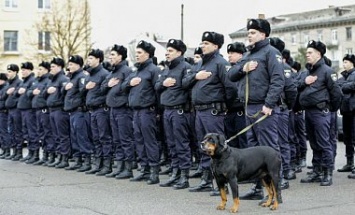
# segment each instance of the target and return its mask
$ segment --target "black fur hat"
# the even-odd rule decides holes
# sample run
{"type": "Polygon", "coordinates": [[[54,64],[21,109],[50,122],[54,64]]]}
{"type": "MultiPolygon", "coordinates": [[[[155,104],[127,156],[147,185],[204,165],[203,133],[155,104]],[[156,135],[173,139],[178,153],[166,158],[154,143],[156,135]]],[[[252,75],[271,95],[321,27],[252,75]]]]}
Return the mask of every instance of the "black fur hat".
{"type": "Polygon", "coordinates": [[[280,38],[276,37],[272,37],[268,39],[270,40],[270,44],[271,45],[281,52],[282,54],[283,49],[284,51],[285,45],[284,40],[283,42],[280,38]]]}
{"type": "Polygon", "coordinates": [[[236,52],[242,54],[246,52],[247,51],[245,47],[244,43],[240,42],[236,42],[229,44],[227,47],[227,53],[230,52],[236,52]]]}
{"type": "Polygon", "coordinates": [[[198,48],[195,48],[194,53],[194,55],[199,54],[197,55],[202,55],[203,53],[201,48],[200,47],[196,47],[198,48]]]}
{"type": "Polygon", "coordinates": [[[94,57],[99,59],[101,64],[102,61],[103,63],[104,58],[104,54],[102,50],[98,49],[93,49],[89,52],[88,56],[94,56],[94,57]]]}
{"type": "Polygon", "coordinates": [[[252,29],[258,30],[259,31],[265,33],[266,37],[269,37],[271,30],[270,24],[267,20],[263,19],[252,19],[248,21],[247,26],[247,30],[252,29]]]}
{"type": "Polygon", "coordinates": [[[83,58],[81,56],[77,55],[73,55],[69,57],[69,62],[75,63],[79,65],[81,66],[79,67],[82,67],[84,63],[83,60],[83,58]]]}
{"type": "Polygon", "coordinates": [[[50,63],[53,64],[55,64],[62,67],[63,68],[64,68],[64,64],[65,64],[63,59],[58,57],[54,57],[50,63]]]}
{"type": "Polygon", "coordinates": [[[7,66],[7,70],[12,70],[10,71],[18,72],[19,70],[19,69],[18,65],[14,64],[10,64],[7,66]]]}
{"type": "Polygon", "coordinates": [[[48,70],[50,70],[50,63],[48,62],[42,61],[39,65],[39,67],[43,67],[47,69],[48,70]]]}
{"type": "Polygon", "coordinates": [[[137,44],[136,48],[140,48],[144,50],[144,51],[148,53],[150,58],[154,57],[155,49],[155,47],[150,43],[143,40],[142,40],[137,44]]]}
{"type": "Polygon", "coordinates": [[[34,69],[34,67],[32,63],[33,62],[25,62],[21,64],[21,69],[25,69],[32,70],[34,69]]]}
{"type": "Polygon", "coordinates": [[[326,45],[323,43],[319,41],[310,40],[308,43],[307,48],[313,48],[320,52],[321,53],[321,57],[322,55],[323,57],[326,52],[326,45]]]}
{"type": "Polygon", "coordinates": [[[184,42],[180,40],[174,39],[170,39],[168,42],[166,47],[169,48],[167,47],[171,47],[182,53],[182,55],[185,53],[187,48],[184,42]]]}
{"type": "Polygon", "coordinates": [[[282,52],[282,56],[285,60],[286,58],[286,61],[291,57],[290,50],[286,49],[285,48],[282,52]]]}
{"type": "Polygon", "coordinates": [[[292,65],[290,66],[298,72],[301,70],[301,64],[299,62],[295,61],[293,61],[292,65]]]}
{"type": "Polygon", "coordinates": [[[120,55],[122,56],[122,60],[125,60],[127,57],[127,48],[123,47],[125,46],[115,44],[114,45],[111,49],[111,51],[115,51],[120,55]]]}
{"type": "Polygon", "coordinates": [[[332,66],[332,62],[331,59],[327,58],[329,57],[323,56],[325,64],[330,67],[332,66]]]}
{"type": "Polygon", "coordinates": [[[211,32],[207,31],[205,32],[204,32],[202,36],[202,40],[200,41],[207,41],[212,43],[218,46],[219,50],[221,48],[224,43],[224,36],[221,34],[215,32],[211,32]]]}
{"type": "Polygon", "coordinates": [[[0,80],[2,80],[7,81],[8,79],[6,74],[4,73],[0,73],[0,80]]]}
{"type": "Polygon", "coordinates": [[[343,59],[344,60],[342,61],[347,60],[353,63],[354,67],[355,65],[355,55],[353,54],[346,54],[343,59]]]}

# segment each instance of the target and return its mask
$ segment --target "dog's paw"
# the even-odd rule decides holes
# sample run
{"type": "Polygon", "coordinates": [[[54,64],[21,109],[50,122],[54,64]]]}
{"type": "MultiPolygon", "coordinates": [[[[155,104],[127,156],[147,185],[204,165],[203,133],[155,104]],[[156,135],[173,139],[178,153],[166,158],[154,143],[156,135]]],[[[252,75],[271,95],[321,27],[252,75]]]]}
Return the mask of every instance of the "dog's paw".
{"type": "Polygon", "coordinates": [[[270,210],[277,210],[278,208],[278,204],[273,203],[275,204],[271,205],[270,205],[269,209],[270,207],[270,210]]]}
{"type": "Polygon", "coordinates": [[[263,207],[270,207],[271,203],[272,202],[268,203],[270,202],[266,202],[260,205],[263,207]]]}
{"type": "Polygon", "coordinates": [[[232,213],[237,213],[238,209],[238,207],[234,207],[234,206],[230,208],[229,212],[232,213]]]}
{"type": "Polygon", "coordinates": [[[217,210],[225,210],[225,203],[224,205],[222,204],[221,204],[217,206],[217,210]]]}

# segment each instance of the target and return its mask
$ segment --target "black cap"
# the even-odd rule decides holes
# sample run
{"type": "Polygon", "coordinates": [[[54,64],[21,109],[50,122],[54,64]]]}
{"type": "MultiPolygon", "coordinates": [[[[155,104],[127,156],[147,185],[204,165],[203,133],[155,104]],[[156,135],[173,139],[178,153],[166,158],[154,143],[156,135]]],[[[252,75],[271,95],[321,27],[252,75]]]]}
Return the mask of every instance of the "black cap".
{"type": "Polygon", "coordinates": [[[332,66],[332,62],[331,59],[330,59],[325,56],[323,56],[325,64],[330,67],[332,66]]]}
{"type": "Polygon", "coordinates": [[[19,69],[18,65],[14,64],[10,64],[7,66],[7,70],[12,70],[10,71],[18,72],[19,70],[19,69]]]}
{"type": "Polygon", "coordinates": [[[207,31],[203,33],[202,37],[202,41],[207,41],[212,43],[218,46],[219,50],[221,48],[224,43],[224,36],[221,34],[215,32],[211,32],[207,31]]]}
{"type": "Polygon", "coordinates": [[[103,62],[104,58],[104,54],[102,50],[98,49],[93,49],[89,52],[88,56],[94,56],[96,58],[100,59],[100,63],[103,62]]]}
{"type": "Polygon", "coordinates": [[[58,57],[54,57],[50,63],[53,64],[55,64],[62,67],[63,68],[64,68],[64,64],[65,64],[63,59],[58,57]]]}
{"type": "Polygon", "coordinates": [[[47,69],[48,70],[50,70],[50,63],[48,62],[42,61],[39,65],[39,67],[43,67],[47,69]]]}
{"type": "Polygon", "coordinates": [[[196,47],[198,48],[195,48],[194,53],[194,55],[199,54],[197,55],[202,55],[203,53],[201,48],[200,47],[196,47]]]}
{"type": "Polygon", "coordinates": [[[7,81],[8,79],[6,74],[4,73],[0,73],[0,80],[2,80],[7,81]]]}
{"type": "Polygon", "coordinates": [[[124,48],[126,47],[120,45],[114,44],[114,45],[111,49],[111,51],[115,51],[120,55],[122,56],[122,60],[125,60],[127,57],[127,48],[124,48]]]}
{"type": "Polygon", "coordinates": [[[265,33],[266,37],[269,37],[271,31],[270,24],[267,20],[263,19],[252,19],[248,21],[247,26],[247,30],[252,29],[258,30],[259,31],[265,33]]]}
{"type": "Polygon", "coordinates": [[[270,40],[270,44],[271,45],[281,52],[282,54],[283,49],[284,51],[285,45],[284,40],[283,42],[280,38],[276,37],[272,37],[268,39],[270,40]]]}
{"type": "Polygon", "coordinates": [[[21,69],[24,69],[33,70],[34,68],[33,64],[30,62],[25,62],[21,64],[21,69]]]}
{"type": "Polygon", "coordinates": [[[353,54],[346,54],[343,59],[343,61],[346,60],[351,61],[349,62],[353,63],[354,67],[355,65],[355,55],[353,54]]]}
{"type": "Polygon", "coordinates": [[[299,62],[295,61],[293,61],[292,65],[290,66],[298,72],[299,70],[300,72],[301,66],[301,64],[299,62]]]}
{"type": "Polygon", "coordinates": [[[137,44],[136,48],[140,48],[147,52],[148,53],[150,58],[152,58],[154,55],[155,51],[155,47],[150,43],[143,40],[142,40],[137,44]]]}
{"type": "Polygon", "coordinates": [[[178,51],[180,51],[182,54],[183,55],[186,51],[187,48],[184,42],[180,40],[174,39],[170,39],[168,42],[166,47],[169,48],[167,47],[171,47],[178,51]]]}
{"type": "Polygon", "coordinates": [[[291,57],[290,50],[286,49],[285,48],[282,52],[282,56],[285,60],[286,58],[286,61],[291,57]]]}
{"type": "Polygon", "coordinates": [[[75,63],[79,65],[81,67],[83,66],[84,62],[83,63],[83,58],[81,56],[77,55],[73,55],[69,57],[69,62],[75,63]]]}
{"type": "Polygon", "coordinates": [[[319,41],[310,40],[308,43],[307,48],[313,48],[320,52],[321,54],[322,57],[326,52],[326,45],[323,43],[319,41]]]}
{"type": "Polygon", "coordinates": [[[235,42],[230,44],[227,46],[227,53],[230,52],[236,52],[242,54],[246,52],[247,51],[245,47],[244,43],[239,42],[235,42]]]}

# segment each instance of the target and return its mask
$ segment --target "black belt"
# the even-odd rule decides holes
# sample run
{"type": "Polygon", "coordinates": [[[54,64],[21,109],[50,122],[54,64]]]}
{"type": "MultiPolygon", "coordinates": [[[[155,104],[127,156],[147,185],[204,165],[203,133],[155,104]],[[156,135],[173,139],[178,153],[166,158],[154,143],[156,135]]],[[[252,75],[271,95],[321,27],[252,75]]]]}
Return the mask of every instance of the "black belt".
{"type": "Polygon", "coordinates": [[[0,109],[0,113],[8,113],[8,110],[6,109],[2,109],[1,111],[0,109]]]}
{"type": "Polygon", "coordinates": [[[107,108],[106,104],[100,104],[102,105],[94,106],[87,106],[87,110],[92,111],[99,110],[97,109],[103,108],[107,108]]]}
{"type": "Polygon", "coordinates": [[[169,109],[167,110],[172,109],[184,109],[184,106],[182,105],[177,105],[175,106],[164,106],[164,109],[169,109]]]}
{"type": "Polygon", "coordinates": [[[66,111],[71,113],[74,112],[87,112],[88,110],[89,109],[85,106],[81,106],[77,107],[73,109],[66,111]]]}
{"type": "Polygon", "coordinates": [[[197,111],[204,110],[214,108],[214,104],[204,104],[202,105],[196,105],[194,106],[195,110],[199,110],[197,111]]]}
{"type": "Polygon", "coordinates": [[[50,107],[47,109],[51,112],[59,110],[63,110],[63,106],[57,106],[55,107],[50,107]]]}

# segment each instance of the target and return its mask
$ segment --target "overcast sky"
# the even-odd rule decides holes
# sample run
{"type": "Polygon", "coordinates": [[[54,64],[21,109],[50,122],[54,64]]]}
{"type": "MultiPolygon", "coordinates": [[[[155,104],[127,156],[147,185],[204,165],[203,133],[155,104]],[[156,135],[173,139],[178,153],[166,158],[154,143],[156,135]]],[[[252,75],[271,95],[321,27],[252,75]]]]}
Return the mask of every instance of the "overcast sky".
{"type": "Polygon", "coordinates": [[[355,4],[354,0],[282,0],[245,0],[247,1],[237,0],[99,0],[91,0],[92,10],[93,41],[95,42],[95,48],[101,48],[103,49],[116,43],[125,45],[142,32],[150,32],[158,34],[167,40],[171,38],[180,38],[181,4],[184,4],[184,42],[190,47],[196,47],[200,41],[203,31],[215,31],[224,34],[225,38],[225,44],[230,42],[229,34],[245,26],[248,18],[255,18],[261,13],[265,14],[266,18],[286,14],[327,8],[329,5],[340,6],[355,4]]]}

